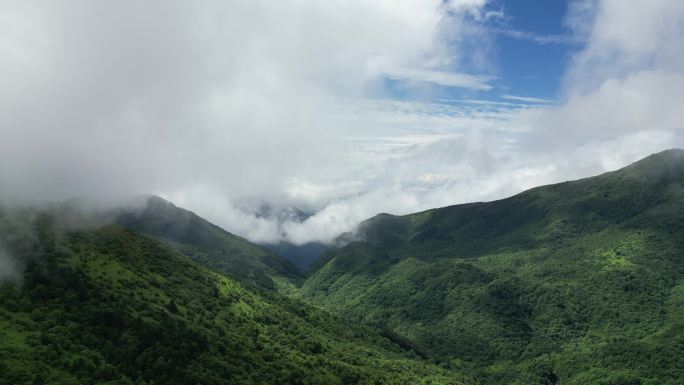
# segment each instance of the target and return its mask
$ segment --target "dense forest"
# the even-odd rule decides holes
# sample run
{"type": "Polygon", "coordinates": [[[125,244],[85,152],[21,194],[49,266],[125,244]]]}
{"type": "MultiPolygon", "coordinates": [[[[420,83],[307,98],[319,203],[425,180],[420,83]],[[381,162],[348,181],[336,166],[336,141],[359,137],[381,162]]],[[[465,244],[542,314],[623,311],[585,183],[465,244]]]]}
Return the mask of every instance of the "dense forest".
{"type": "Polygon", "coordinates": [[[619,171],[577,181],[536,188],[504,200],[447,207],[404,216],[379,215],[361,224],[355,232],[343,235],[312,266],[307,276],[282,258],[225,231],[190,212],[156,197],[144,197],[136,204],[103,209],[78,200],[27,207],[0,207],[0,313],[0,384],[224,384],[360,384],[675,385],[684,383],[684,151],[671,150],[645,159],[619,171]]]}
{"type": "Polygon", "coordinates": [[[424,351],[449,363],[451,367],[471,374],[485,384],[574,384],[579,385],[684,384],[684,150],[670,150],[647,158],[621,170],[582,180],[537,188],[500,201],[452,206],[400,217],[384,214],[368,220],[354,233],[339,238],[346,246],[330,250],[313,266],[314,272],[300,290],[303,298],[330,310],[367,323],[382,325],[414,341],[424,351]]]}
{"type": "Polygon", "coordinates": [[[20,212],[4,210],[1,221],[4,250],[25,265],[23,275],[0,286],[0,384],[92,384],[96,383],[123,384],[348,384],[352,383],[373,384],[460,384],[466,382],[463,377],[442,368],[420,356],[402,339],[390,332],[344,320],[327,312],[277,294],[273,291],[246,284],[195,263],[166,244],[117,225],[83,226],[66,225],[50,211],[30,210],[20,212]]]}

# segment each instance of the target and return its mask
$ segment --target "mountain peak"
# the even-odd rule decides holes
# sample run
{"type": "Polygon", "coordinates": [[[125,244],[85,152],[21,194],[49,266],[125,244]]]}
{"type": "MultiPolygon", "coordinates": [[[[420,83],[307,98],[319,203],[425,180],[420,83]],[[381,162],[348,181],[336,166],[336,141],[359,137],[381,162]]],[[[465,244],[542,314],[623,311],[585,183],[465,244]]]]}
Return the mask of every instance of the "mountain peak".
{"type": "Polygon", "coordinates": [[[673,149],[668,149],[651,155],[641,160],[643,161],[651,159],[652,160],[668,161],[681,163],[684,162],[684,149],[672,148],[673,149]]]}
{"type": "Polygon", "coordinates": [[[670,148],[670,149],[655,153],[635,162],[635,163],[650,162],[665,162],[680,163],[684,163],[684,150],[677,148],[670,148]]]}
{"type": "Polygon", "coordinates": [[[656,153],[648,156],[618,171],[620,174],[632,177],[643,179],[649,178],[675,180],[684,180],[684,150],[675,148],[656,153]]]}

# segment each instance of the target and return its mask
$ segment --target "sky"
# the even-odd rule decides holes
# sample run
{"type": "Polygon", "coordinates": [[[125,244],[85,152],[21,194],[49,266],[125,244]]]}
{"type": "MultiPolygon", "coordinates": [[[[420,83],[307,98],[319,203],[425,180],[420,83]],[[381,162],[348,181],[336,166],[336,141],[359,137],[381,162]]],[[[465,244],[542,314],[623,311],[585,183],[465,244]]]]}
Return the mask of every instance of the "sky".
{"type": "Polygon", "coordinates": [[[379,212],[402,214],[454,204],[503,198],[539,185],[580,178],[620,168],[647,155],[684,144],[684,2],[677,0],[336,0],[113,1],[66,0],[61,2],[6,0],[0,4],[0,198],[5,199],[59,200],[75,196],[117,197],[144,194],[159,195],[193,211],[232,232],[257,242],[327,242],[379,212]],[[306,220],[290,215],[293,206],[310,214],[306,220]]]}

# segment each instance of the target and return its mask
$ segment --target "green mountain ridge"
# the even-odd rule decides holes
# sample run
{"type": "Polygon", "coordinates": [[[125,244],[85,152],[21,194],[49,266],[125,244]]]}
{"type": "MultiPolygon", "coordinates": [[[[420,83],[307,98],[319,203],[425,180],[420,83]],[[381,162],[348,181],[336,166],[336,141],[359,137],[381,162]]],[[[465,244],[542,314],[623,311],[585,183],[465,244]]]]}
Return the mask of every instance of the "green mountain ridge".
{"type": "Polygon", "coordinates": [[[242,281],[262,288],[275,289],[279,286],[298,284],[303,277],[300,271],[289,261],[236,235],[230,233],[200,217],[193,212],[177,207],[172,203],[155,196],[139,198],[144,200],[143,209],[124,209],[116,213],[114,222],[132,230],[164,241],[195,261],[213,269],[224,272],[242,281]]]}
{"type": "Polygon", "coordinates": [[[684,296],[684,150],[670,150],[650,156],[623,169],[586,179],[535,188],[509,198],[491,202],[456,205],[403,216],[381,214],[361,224],[353,234],[345,234],[338,240],[346,246],[329,250],[314,265],[299,294],[305,300],[352,319],[385,326],[414,341],[432,354],[488,384],[684,384],[684,296]]]}
{"type": "Polygon", "coordinates": [[[51,202],[47,204],[34,203],[28,206],[39,208],[55,216],[64,226],[78,228],[84,225],[92,227],[107,224],[116,224],[131,230],[162,241],[197,262],[211,268],[225,273],[247,284],[272,290],[285,289],[300,283],[303,277],[302,273],[289,261],[239,236],[232,234],[189,211],[179,207],[159,197],[150,195],[142,195],[118,200],[110,200],[88,197],[74,198],[61,202],[51,202]]]}
{"type": "MultiPolygon", "coordinates": [[[[684,179],[684,150],[674,149],[652,155],[620,170],[589,178],[534,188],[509,198],[491,202],[478,202],[445,207],[402,216],[380,214],[360,224],[354,233],[344,234],[335,242],[345,244],[359,239],[389,250],[401,248],[400,252],[434,256],[460,254],[467,256],[470,252],[466,245],[476,243],[474,253],[481,253],[483,248],[512,247],[523,248],[544,240],[542,236],[553,236],[553,232],[559,233],[565,227],[572,232],[571,226],[587,226],[595,230],[614,220],[622,220],[652,207],[656,198],[672,203],[682,196],[678,189],[684,179]],[[421,243],[439,241],[444,247],[436,248],[431,244],[428,250],[421,250],[421,243]],[[623,191],[624,188],[640,188],[639,191],[623,191]],[[482,240],[493,240],[500,243],[488,244],[482,240]]],[[[320,267],[322,261],[318,260],[313,266],[320,267]]],[[[653,211],[654,217],[660,213],[653,211]]]]}
{"type": "Polygon", "coordinates": [[[74,212],[65,220],[59,217],[64,211],[25,208],[0,210],[0,243],[3,255],[23,263],[24,272],[11,282],[0,282],[0,384],[380,384],[464,384],[472,382],[452,371],[448,371],[421,358],[409,349],[407,342],[390,332],[349,322],[327,312],[268,290],[246,284],[203,266],[164,242],[115,224],[95,223],[89,218],[76,225],[74,212]]]}
{"type": "Polygon", "coordinates": [[[345,234],[316,261],[305,278],[290,262],[158,197],[144,197],[116,206],[77,200],[27,207],[0,207],[0,373],[0,384],[223,384],[429,384],[536,385],[676,385],[684,383],[684,150],[670,150],[650,156],[623,169],[590,178],[535,188],[506,199],[451,206],[403,216],[381,214],[363,222],[354,233],[345,234]]]}

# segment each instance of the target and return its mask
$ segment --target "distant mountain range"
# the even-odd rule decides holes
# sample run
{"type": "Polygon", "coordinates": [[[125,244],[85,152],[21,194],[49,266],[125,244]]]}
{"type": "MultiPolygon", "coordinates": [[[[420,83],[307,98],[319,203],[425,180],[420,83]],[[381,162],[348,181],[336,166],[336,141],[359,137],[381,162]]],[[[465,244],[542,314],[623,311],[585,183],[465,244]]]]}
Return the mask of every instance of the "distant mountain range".
{"type": "MultiPolygon", "coordinates": [[[[317,260],[325,249],[326,245],[320,242],[310,242],[302,244],[295,244],[287,240],[276,242],[265,242],[258,244],[263,248],[283,257],[289,261],[302,271],[307,271],[312,262],[317,260]]],[[[315,212],[302,210],[294,206],[283,206],[273,205],[265,201],[244,201],[237,205],[246,212],[252,213],[259,218],[264,218],[277,223],[281,225],[288,222],[295,223],[302,223],[315,214],[315,212]]]]}
{"type": "Polygon", "coordinates": [[[286,259],[296,266],[301,272],[306,272],[313,263],[317,261],[326,249],[326,245],[319,242],[311,242],[300,245],[296,245],[289,242],[281,242],[273,244],[261,244],[262,247],[286,259]]]}
{"type": "Polygon", "coordinates": [[[0,383],[241,384],[362,384],[675,385],[684,383],[684,150],[670,150],[648,157],[620,170],[581,180],[539,187],[499,201],[451,206],[403,216],[381,214],[360,224],[353,233],[343,234],[312,263],[308,274],[278,254],[289,254],[290,260],[309,261],[323,249],[314,244],[308,257],[285,244],[264,249],[158,197],[144,197],[111,208],[79,200],[29,207],[0,207],[0,316],[0,383]]]}

